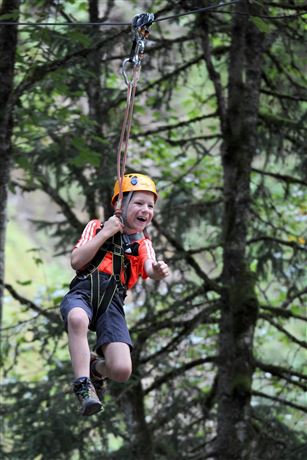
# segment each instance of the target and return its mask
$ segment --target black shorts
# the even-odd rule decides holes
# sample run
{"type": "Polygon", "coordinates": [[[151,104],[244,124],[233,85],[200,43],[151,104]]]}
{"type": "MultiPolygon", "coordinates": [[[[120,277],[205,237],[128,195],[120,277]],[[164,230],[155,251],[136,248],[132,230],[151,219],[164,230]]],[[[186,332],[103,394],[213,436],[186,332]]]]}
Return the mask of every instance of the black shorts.
{"type": "MultiPolygon", "coordinates": [[[[132,349],[132,343],[126,322],[124,310],[124,306],[125,290],[116,291],[111,303],[105,312],[99,316],[95,325],[91,324],[93,312],[90,300],[91,291],[90,280],[88,277],[87,279],[75,280],[72,282],[70,291],[64,297],[60,306],[60,311],[65,324],[65,328],[67,331],[67,318],[70,311],[74,308],[82,308],[86,313],[90,321],[89,328],[96,331],[97,338],[95,348],[97,350],[103,345],[116,342],[124,342],[132,349]]],[[[103,292],[109,279],[109,275],[100,272],[100,292],[103,292]]]]}

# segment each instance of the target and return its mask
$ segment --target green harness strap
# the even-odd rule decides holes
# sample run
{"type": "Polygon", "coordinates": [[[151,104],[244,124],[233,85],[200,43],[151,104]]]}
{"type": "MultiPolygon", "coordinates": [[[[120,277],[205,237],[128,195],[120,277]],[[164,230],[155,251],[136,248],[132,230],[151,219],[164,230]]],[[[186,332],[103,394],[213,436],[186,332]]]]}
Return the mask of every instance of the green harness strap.
{"type": "Polygon", "coordinates": [[[111,303],[118,286],[122,286],[120,275],[121,271],[124,266],[124,254],[122,236],[120,232],[118,232],[112,237],[111,250],[102,248],[103,255],[95,270],[90,273],[91,289],[91,303],[93,310],[93,317],[91,322],[91,326],[95,325],[99,316],[105,312],[111,303]],[[98,268],[107,252],[112,252],[112,274],[109,279],[106,287],[102,295],[100,293],[100,280],[98,268]]]}
{"type": "Polygon", "coordinates": [[[129,254],[138,255],[138,240],[144,237],[144,233],[140,232],[129,236],[118,232],[111,238],[105,242],[91,261],[82,271],[78,272],[76,278],[71,282],[84,279],[89,279],[91,284],[91,303],[93,310],[93,317],[90,325],[90,329],[94,328],[99,316],[105,312],[111,303],[117,289],[121,288],[124,292],[131,275],[131,266],[129,260],[125,260],[125,251],[129,254]],[[108,251],[112,253],[112,273],[107,282],[107,286],[101,294],[100,283],[101,283],[100,276],[99,267],[108,251]],[[121,281],[121,273],[123,269],[125,280],[124,286],[121,281]]]}

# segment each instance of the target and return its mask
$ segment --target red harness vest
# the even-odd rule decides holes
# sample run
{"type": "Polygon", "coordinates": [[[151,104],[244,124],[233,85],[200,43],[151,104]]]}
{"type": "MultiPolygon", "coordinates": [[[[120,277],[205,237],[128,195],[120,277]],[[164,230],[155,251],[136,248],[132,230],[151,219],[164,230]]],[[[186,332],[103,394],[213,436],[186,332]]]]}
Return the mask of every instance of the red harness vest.
{"type": "MultiPolygon", "coordinates": [[[[136,235],[124,235],[124,240],[129,240],[127,244],[124,244],[125,259],[127,259],[130,265],[127,287],[129,289],[135,285],[140,276],[145,280],[148,276],[145,271],[144,266],[146,259],[156,260],[155,253],[152,246],[151,240],[142,234],[138,234],[136,235]]],[[[75,247],[76,248],[80,247],[93,238],[101,228],[101,223],[97,218],[88,223],[75,247]]],[[[111,275],[113,271],[112,258],[112,252],[107,252],[102,261],[98,266],[98,270],[111,275]]],[[[121,276],[121,283],[126,284],[125,274],[122,269],[121,276]]]]}

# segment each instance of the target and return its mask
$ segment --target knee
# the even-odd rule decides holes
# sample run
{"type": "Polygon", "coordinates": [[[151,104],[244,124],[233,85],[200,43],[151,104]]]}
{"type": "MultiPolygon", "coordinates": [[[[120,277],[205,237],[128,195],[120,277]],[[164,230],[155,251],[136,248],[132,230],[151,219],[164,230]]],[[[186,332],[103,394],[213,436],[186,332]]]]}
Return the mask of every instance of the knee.
{"type": "Polygon", "coordinates": [[[72,310],[71,310],[68,316],[68,330],[69,332],[80,333],[86,332],[87,333],[89,321],[87,316],[85,312],[81,309],[80,308],[76,308],[72,310]]]}
{"type": "Polygon", "coordinates": [[[118,363],[118,364],[112,366],[111,372],[112,380],[116,381],[117,382],[122,383],[128,380],[131,374],[132,370],[131,364],[127,363],[118,363]]]}

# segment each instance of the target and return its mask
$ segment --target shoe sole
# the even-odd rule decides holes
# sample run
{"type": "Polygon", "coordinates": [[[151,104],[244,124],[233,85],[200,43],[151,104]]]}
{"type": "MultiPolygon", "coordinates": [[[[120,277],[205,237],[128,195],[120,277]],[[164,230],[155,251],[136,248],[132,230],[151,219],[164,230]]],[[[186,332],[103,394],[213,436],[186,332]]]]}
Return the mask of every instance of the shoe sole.
{"type": "Polygon", "coordinates": [[[84,416],[88,416],[93,415],[96,413],[100,412],[103,408],[102,404],[99,402],[94,400],[92,401],[88,401],[82,411],[82,415],[84,416]]]}

